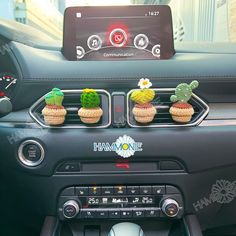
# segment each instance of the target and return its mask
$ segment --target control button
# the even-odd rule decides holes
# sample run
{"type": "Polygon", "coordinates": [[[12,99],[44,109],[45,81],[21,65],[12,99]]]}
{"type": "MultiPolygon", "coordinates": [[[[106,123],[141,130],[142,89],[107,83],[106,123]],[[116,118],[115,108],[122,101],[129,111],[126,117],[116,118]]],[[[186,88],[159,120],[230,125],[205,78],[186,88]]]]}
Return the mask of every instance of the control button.
{"type": "Polygon", "coordinates": [[[160,58],[161,54],[161,52],[160,45],[159,44],[155,45],[152,49],[152,53],[154,57],[160,58]]]}
{"type": "Polygon", "coordinates": [[[87,200],[87,204],[90,205],[99,205],[100,203],[100,198],[93,197],[89,197],[87,200]]]}
{"type": "Polygon", "coordinates": [[[166,188],[166,194],[182,194],[180,192],[176,187],[167,185],[166,188]]]}
{"type": "Polygon", "coordinates": [[[19,160],[25,165],[29,167],[33,167],[37,166],[42,163],[43,159],[44,161],[45,153],[43,147],[40,143],[34,140],[29,140],[25,141],[19,146],[18,153],[19,160]]]}
{"type": "Polygon", "coordinates": [[[85,53],[85,52],[84,48],[80,46],[76,46],[76,53],[77,59],[82,59],[84,57],[85,53]]]}
{"type": "Polygon", "coordinates": [[[141,204],[142,203],[141,198],[142,197],[133,197],[129,199],[129,202],[132,204],[141,204]]]}
{"type": "Polygon", "coordinates": [[[64,189],[61,194],[61,196],[74,196],[75,194],[75,188],[74,187],[71,187],[64,189]]]}
{"type": "Polygon", "coordinates": [[[79,163],[75,162],[68,162],[61,164],[57,170],[57,172],[79,172],[80,170],[79,163]]]}
{"type": "Polygon", "coordinates": [[[69,219],[74,218],[76,217],[80,210],[79,204],[75,201],[73,200],[69,200],[71,201],[67,201],[63,206],[63,213],[64,217],[69,219]]]}
{"type": "Polygon", "coordinates": [[[155,197],[142,197],[141,203],[142,202],[144,204],[154,204],[155,203],[154,198],[155,197]]]}
{"type": "Polygon", "coordinates": [[[41,155],[41,150],[39,146],[35,144],[30,144],[26,145],[23,149],[23,155],[29,160],[33,162],[38,161],[40,159],[41,155]]]}
{"type": "Polygon", "coordinates": [[[112,96],[113,118],[113,126],[118,127],[124,127],[126,125],[125,108],[126,95],[122,92],[114,92],[113,94],[112,92],[112,96]]]}
{"type": "Polygon", "coordinates": [[[133,217],[138,218],[146,217],[145,216],[145,210],[141,209],[139,210],[133,210],[133,217]]]}
{"type": "Polygon", "coordinates": [[[118,29],[114,29],[110,34],[109,39],[111,43],[114,47],[120,47],[124,46],[127,42],[127,35],[125,31],[123,29],[117,28],[118,29]]]}
{"type": "Polygon", "coordinates": [[[161,195],[165,194],[165,186],[152,186],[152,193],[156,195],[161,195]]]}
{"type": "Polygon", "coordinates": [[[102,191],[101,189],[102,192],[102,195],[113,195],[114,191],[113,187],[108,186],[106,187],[102,187],[102,191]]]}
{"type": "Polygon", "coordinates": [[[132,195],[139,195],[140,194],[140,190],[139,186],[128,186],[127,189],[127,194],[132,195]]]}
{"type": "Polygon", "coordinates": [[[126,187],[124,186],[115,186],[114,189],[114,194],[117,195],[125,195],[126,193],[126,187]]]}
{"type": "Polygon", "coordinates": [[[154,209],[147,209],[145,213],[145,216],[148,217],[159,217],[160,215],[160,210],[154,209]]]}
{"type": "Polygon", "coordinates": [[[121,218],[132,218],[133,214],[132,210],[121,210],[121,211],[120,215],[121,213],[121,218]]]}
{"type": "Polygon", "coordinates": [[[161,161],[160,164],[160,170],[164,170],[168,171],[169,169],[169,171],[174,170],[172,171],[177,170],[183,170],[183,168],[179,165],[180,164],[174,161],[161,161]]]}
{"type": "Polygon", "coordinates": [[[101,187],[89,187],[89,195],[93,196],[97,196],[101,195],[101,187]]]}
{"type": "Polygon", "coordinates": [[[101,204],[106,204],[110,203],[109,200],[110,202],[110,198],[104,197],[102,198],[101,199],[101,204]]]}
{"type": "Polygon", "coordinates": [[[88,187],[76,187],[76,195],[80,196],[84,196],[88,195],[88,187]]]}
{"type": "Polygon", "coordinates": [[[111,203],[114,204],[128,204],[128,202],[129,202],[127,197],[115,197],[111,198],[111,203]]]}
{"type": "Polygon", "coordinates": [[[104,210],[98,210],[97,213],[97,217],[100,218],[108,218],[108,211],[104,210]]]}
{"type": "Polygon", "coordinates": [[[150,186],[140,186],[140,194],[148,195],[152,193],[152,187],[150,186]]]}
{"type": "Polygon", "coordinates": [[[178,215],[179,211],[179,204],[173,199],[172,199],[168,198],[170,199],[165,199],[162,205],[162,210],[165,215],[169,217],[174,217],[178,215]]]}
{"type": "Polygon", "coordinates": [[[113,211],[109,211],[109,217],[112,218],[120,218],[120,210],[111,210],[113,211]]]}
{"type": "Polygon", "coordinates": [[[96,215],[97,212],[93,210],[82,210],[81,214],[82,218],[87,218],[91,219],[96,218],[97,214],[96,215]]]}
{"type": "Polygon", "coordinates": [[[97,35],[93,35],[89,37],[87,41],[87,43],[88,47],[92,50],[99,50],[102,46],[102,42],[101,38],[97,35]]]}
{"type": "Polygon", "coordinates": [[[149,44],[149,40],[147,36],[144,34],[138,34],[134,39],[134,46],[138,49],[142,50],[146,48],[147,48],[148,44],[149,44]]]}

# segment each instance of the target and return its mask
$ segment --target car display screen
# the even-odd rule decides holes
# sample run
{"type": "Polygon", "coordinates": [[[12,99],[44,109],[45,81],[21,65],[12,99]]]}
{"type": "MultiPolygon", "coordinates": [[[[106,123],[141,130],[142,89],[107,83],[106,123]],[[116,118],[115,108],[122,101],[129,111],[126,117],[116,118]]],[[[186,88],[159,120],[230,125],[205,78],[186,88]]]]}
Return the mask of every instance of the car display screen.
{"type": "Polygon", "coordinates": [[[161,6],[151,5],[149,6],[131,6],[101,7],[71,7],[66,9],[64,19],[63,53],[66,58],[73,61],[80,60],[141,60],[148,59],[152,60],[169,59],[175,54],[174,48],[171,10],[169,6],[159,5],[161,6]]]}

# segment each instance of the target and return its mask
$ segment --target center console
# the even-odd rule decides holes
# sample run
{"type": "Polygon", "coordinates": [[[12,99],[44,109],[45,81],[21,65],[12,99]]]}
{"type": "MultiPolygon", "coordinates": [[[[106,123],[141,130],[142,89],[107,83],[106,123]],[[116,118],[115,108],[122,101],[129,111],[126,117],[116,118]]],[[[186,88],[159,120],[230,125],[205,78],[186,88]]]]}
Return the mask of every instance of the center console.
{"type": "Polygon", "coordinates": [[[184,211],[183,204],[183,199],[180,191],[176,187],[168,185],[147,185],[145,186],[82,186],[68,187],[61,192],[58,203],[58,213],[61,220],[71,219],[74,218],[82,220],[107,219],[119,219],[126,220],[150,218],[174,218],[178,219],[182,217],[184,211]]]}

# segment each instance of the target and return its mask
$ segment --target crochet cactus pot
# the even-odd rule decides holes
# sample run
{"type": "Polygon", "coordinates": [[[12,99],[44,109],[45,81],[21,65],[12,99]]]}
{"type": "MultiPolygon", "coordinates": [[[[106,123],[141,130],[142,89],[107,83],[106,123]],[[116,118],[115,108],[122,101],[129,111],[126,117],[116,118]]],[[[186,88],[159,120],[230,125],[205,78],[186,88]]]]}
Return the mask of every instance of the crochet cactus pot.
{"type": "Polygon", "coordinates": [[[139,85],[141,89],[137,90],[134,91],[131,95],[130,99],[134,102],[136,103],[132,111],[135,120],[140,123],[148,123],[152,122],[157,112],[156,108],[151,104],[151,102],[154,98],[155,97],[155,93],[152,89],[148,89],[152,86],[151,82],[147,79],[141,79],[139,83],[139,85]]]}
{"type": "Polygon", "coordinates": [[[54,88],[49,94],[45,96],[45,98],[46,106],[43,108],[42,113],[43,117],[44,115],[44,120],[46,124],[54,126],[63,124],[65,120],[65,115],[66,117],[67,112],[63,106],[62,107],[63,98],[64,100],[64,95],[61,91],[60,89],[54,88]]]}
{"type": "Polygon", "coordinates": [[[183,103],[180,102],[173,104],[169,111],[172,117],[172,118],[175,122],[182,123],[187,123],[191,121],[192,117],[193,113],[194,115],[194,110],[191,104],[187,103],[183,103]]]}
{"type": "Polygon", "coordinates": [[[98,123],[101,118],[101,117],[103,114],[103,110],[99,107],[100,103],[100,98],[96,91],[92,89],[84,89],[82,94],[81,97],[81,101],[82,107],[79,109],[78,114],[79,115],[82,122],[88,124],[93,124],[98,123]]]}
{"type": "Polygon", "coordinates": [[[171,107],[169,111],[174,121],[180,123],[186,123],[190,122],[194,113],[194,110],[191,104],[188,103],[192,95],[192,90],[198,87],[199,85],[198,81],[194,80],[196,81],[193,81],[189,84],[183,83],[177,86],[175,90],[175,95],[172,95],[170,99],[174,104],[171,107]]]}
{"type": "Polygon", "coordinates": [[[136,104],[133,109],[132,112],[136,121],[140,123],[148,123],[152,122],[157,112],[155,107],[150,103],[145,103],[147,104],[136,104]]]}

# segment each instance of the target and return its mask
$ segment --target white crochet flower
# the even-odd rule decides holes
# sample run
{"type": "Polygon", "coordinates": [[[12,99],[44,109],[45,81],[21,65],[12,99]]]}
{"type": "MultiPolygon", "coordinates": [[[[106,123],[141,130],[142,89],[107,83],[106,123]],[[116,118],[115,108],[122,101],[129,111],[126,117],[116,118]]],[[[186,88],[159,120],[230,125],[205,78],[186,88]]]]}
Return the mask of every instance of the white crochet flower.
{"type": "Polygon", "coordinates": [[[138,86],[142,89],[147,89],[151,87],[152,85],[152,84],[148,78],[144,78],[140,79],[140,80],[138,84],[138,86]]]}

